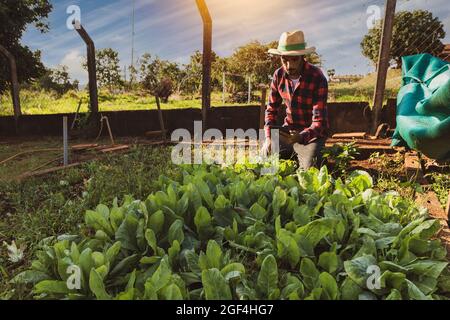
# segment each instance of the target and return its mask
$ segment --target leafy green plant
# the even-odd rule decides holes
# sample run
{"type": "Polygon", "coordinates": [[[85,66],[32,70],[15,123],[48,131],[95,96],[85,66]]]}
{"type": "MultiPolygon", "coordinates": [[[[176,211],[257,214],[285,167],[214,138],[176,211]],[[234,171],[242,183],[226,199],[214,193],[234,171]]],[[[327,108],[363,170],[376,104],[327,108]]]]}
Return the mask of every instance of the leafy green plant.
{"type": "Polygon", "coordinates": [[[299,299],[316,300],[361,299],[445,299],[450,291],[450,273],[446,256],[447,252],[435,237],[440,228],[439,221],[429,219],[426,212],[411,205],[395,193],[378,193],[374,191],[372,178],[367,173],[358,171],[351,174],[344,180],[331,178],[326,167],[293,174],[260,175],[260,168],[254,166],[245,170],[206,165],[183,167],[183,173],[174,180],[161,175],[158,181],[159,189],[143,202],[128,196],[120,206],[116,199],[112,206],[98,205],[95,210],[86,211],[85,222],[90,231],[87,235],[66,235],[44,239],[31,268],[13,279],[14,284],[33,285],[35,299],[189,299],[193,300],[260,299],[299,299]],[[80,269],[80,288],[69,289],[67,282],[73,280],[67,270],[71,267],[80,269]],[[371,286],[369,269],[375,267],[379,270],[379,286],[371,286]]]}
{"type": "Polygon", "coordinates": [[[345,175],[349,166],[351,161],[354,160],[357,155],[359,155],[359,152],[355,142],[351,142],[346,144],[340,143],[333,145],[332,147],[326,148],[322,151],[324,160],[332,161],[334,164],[334,169],[335,173],[341,174],[345,175]]]}

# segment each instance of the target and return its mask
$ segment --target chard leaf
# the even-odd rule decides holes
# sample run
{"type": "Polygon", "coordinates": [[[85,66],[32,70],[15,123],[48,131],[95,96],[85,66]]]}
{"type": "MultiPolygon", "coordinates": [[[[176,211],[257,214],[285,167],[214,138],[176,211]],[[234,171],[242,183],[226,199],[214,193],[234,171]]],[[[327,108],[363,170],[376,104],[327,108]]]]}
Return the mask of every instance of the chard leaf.
{"type": "Polygon", "coordinates": [[[136,237],[138,225],[139,223],[137,218],[130,214],[127,215],[122,223],[116,232],[115,236],[116,240],[121,242],[121,248],[133,251],[138,251],[137,241],[136,237]]]}
{"type": "Polygon", "coordinates": [[[179,244],[182,244],[184,240],[184,234],[183,229],[184,225],[183,221],[179,220],[176,220],[171,226],[169,229],[169,235],[168,233],[169,239],[169,244],[172,245],[174,241],[178,241],[179,244]]]}
{"type": "Polygon", "coordinates": [[[258,276],[257,283],[258,288],[264,297],[268,298],[274,291],[278,289],[278,268],[276,260],[273,255],[268,255],[264,260],[262,264],[260,272],[258,276]]]}
{"type": "Polygon", "coordinates": [[[218,269],[214,269],[204,270],[202,273],[202,281],[206,300],[231,300],[232,296],[230,288],[228,284],[223,276],[218,269]]]}
{"type": "Polygon", "coordinates": [[[303,258],[300,265],[300,273],[303,277],[303,280],[306,286],[309,290],[312,290],[318,286],[319,277],[320,273],[317,269],[314,263],[311,259],[307,258],[303,258]]]}
{"type": "Polygon", "coordinates": [[[305,226],[301,227],[297,229],[296,233],[301,235],[305,237],[315,248],[319,242],[331,232],[332,232],[334,224],[334,220],[329,218],[324,218],[313,221],[305,226]]]}
{"type": "Polygon", "coordinates": [[[339,292],[338,287],[336,281],[333,276],[326,272],[320,274],[319,278],[319,282],[322,288],[323,288],[323,292],[322,293],[326,300],[337,300],[339,297],[339,292]]]}
{"type": "Polygon", "coordinates": [[[106,292],[102,276],[94,269],[92,269],[90,274],[89,281],[89,286],[91,290],[94,294],[98,300],[111,300],[111,296],[106,292]]]}

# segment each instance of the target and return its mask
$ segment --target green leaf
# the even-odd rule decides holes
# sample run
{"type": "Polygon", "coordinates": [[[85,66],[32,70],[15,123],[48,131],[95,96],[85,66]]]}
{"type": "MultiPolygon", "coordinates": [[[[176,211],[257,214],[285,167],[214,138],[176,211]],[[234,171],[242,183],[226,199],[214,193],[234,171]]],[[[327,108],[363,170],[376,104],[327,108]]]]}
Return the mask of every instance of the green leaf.
{"type": "Polygon", "coordinates": [[[405,280],[407,284],[409,298],[413,300],[432,300],[432,299],[424,294],[414,283],[407,279],[405,280]]]}
{"type": "Polygon", "coordinates": [[[127,215],[122,223],[116,232],[115,236],[116,240],[121,242],[121,248],[133,251],[138,251],[137,241],[136,237],[139,220],[131,214],[127,215]]]}
{"type": "Polygon", "coordinates": [[[290,264],[293,269],[296,267],[300,260],[301,255],[299,247],[295,239],[291,236],[289,232],[283,229],[281,229],[278,234],[277,239],[278,257],[282,258],[286,256],[290,264]]]}
{"type": "Polygon", "coordinates": [[[302,275],[305,285],[309,290],[313,290],[318,284],[320,272],[317,269],[314,263],[311,259],[307,258],[303,258],[300,265],[300,274],[302,275]]]}
{"type": "Polygon", "coordinates": [[[322,288],[323,288],[323,292],[322,292],[326,299],[327,300],[337,300],[339,296],[339,292],[338,287],[336,281],[333,276],[326,272],[320,274],[319,278],[319,282],[322,288]]]}
{"type": "Polygon", "coordinates": [[[402,297],[400,292],[396,289],[392,289],[390,294],[386,297],[386,300],[402,300],[402,297]]]}
{"type": "Polygon", "coordinates": [[[194,182],[196,187],[202,198],[208,206],[210,209],[214,208],[214,202],[209,188],[206,182],[205,182],[199,177],[194,180],[194,182]]]}
{"type": "Polygon", "coordinates": [[[36,284],[34,291],[35,294],[40,294],[44,293],[51,294],[66,294],[70,293],[70,289],[69,291],[66,281],[63,281],[44,280],[36,284]]]}
{"type": "Polygon", "coordinates": [[[359,296],[362,292],[362,290],[360,286],[355,282],[349,278],[346,278],[342,284],[341,289],[341,299],[344,300],[358,300],[359,296]]]}
{"type": "Polygon", "coordinates": [[[221,271],[221,273],[225,278],[228,282],[231,279],[240,277],[246,273],[246,270],[244,266],[240,263],[231,263],[224,267],[221,271]]]}
{"type": "Polygon", "coordinates": [[[147,229],[145,233],[145,239],[146,239],[148,244],[153,251],[154,254],[156,254],[158,250],[156,249],[158,249],[156,236],[153,230],[151,229],[147,229]]]}
{"type": "Polygon", "coordinates": [[[202,239],[206,239],[211,234],[212,226],[211,222],[212,220],[211,216],[206,208],[202,206],[198,209],[194,218],[194,223],[197,229],[198,234],[199,234],[202,239]]]}
{"type": "Polygon", "coordinates": [[[257,281],[257,285],[263,296],[267,298],[271,295],[274,290],[278,289],[278,268],[276,260],[273,255],[268,255],[264,260],[262,264],[260,273],[259,273],[257,281]]]}
{"type": "Polygon", "coordinates": [[[101,277],[95,269],[92,269],[90,274],[89,281],[89,286],[91,290],[94,294],[98,300],[111,300],[111,296],[106,292],[102,277],[101,277]]]}
{"type": "Polygon", "coordinates": [[[157,292],[161,289],[169,284],[172,275],[167,258],[168,257],[166,257],[161,260],[160,266],[158,268],[149,280],[155,292],[157,292]]]}
{"type": "Polygon", "coordinates": [[[262,206],[257,203],[255,203],[249,210],[252,217],[258,220],[262,220],[266,217],[268,213],[262,206]]]}
{"type": "Polygon", "coordinates": [[[230,288],[225,279],[218,269],[210,269],[202,271],[202,282],[204,290],[206,300],[232,300],[232,296],[230,288]]]}
{"type": "Polygon", "coordinates": [[[45,280],[51,280],[51,277],[47,274],[41,271],[28,270],[19,274],[12,279],[11,282],[15,284],[35,284],[41,282],[45,280]]]}
{"type": "Polygon", "coordinates": [[[110,236],[114,236],[114,232],[112,227],[108,220],[102,213],[95,211],[87,210],[86,213],[85,217],[85,221],[88,226],[93,228],[95,230],[101,230],[107,233],[109,237],[110,236]]]}
{"type": "Polygon", "coordinates": [[[154,231],[155,235],[159,235],[163,229],[165,220],[165,217],[163,211],[159,210],[150,216],[148,224],[149,228],[150,228],[154,231]]]}
{"type": "Polygon", "coordinates": [[[319,242],[331,232],[332,232],[334,224],[334,220],[327,218],[324,218],[313,221],[305,226],[298,228],[296,234],[303,235],[315,248],[319,242]]]}
{"type": "Polygon", "coordinates": [[[274,214],[274,216],[278,216],[280,213],[281,208],[286,204],[287,199],[287,195],[285,191],[279,187],[276,187],[273,195],[272,206],[274,214]]]}
{"type": "Polygon", "coordinates": [[[171,226],[169,229],[169,244],[172,245],[174,241],[178,241],[179,244],[182,244],[184,240],[184,234],[183,229],[184,225],[183,221],[179,220],[176,220],[171,226]]]}
{"type": "Polygon", "coordinates": [[[431,277],[435,279],[437,279],[445,268],[448,266],[448,262],[441,262],[430,260],[423,260],[408,265],[405,267],[408,271],[413,273],[419,276],[424,276],[431,277]]]}
{"type": "Polygon", "coordinates": [[[213,268],[220,269],[220,268],[222,264],[222,254],[223,256],[222,250],[218,243],[214,240],[210,240],[208,243],[206,252],[206,256],[208,261],[208,266],[209,268],[213,268]]]}
{"type": "Polygon", "coordinates": [[[335,252],[324,252],[320,255],[318,265],[331,274],[335,273],[338,269],[340,264],[339,258],[335,252]]]}
{"type": "Polygon", "coordinates": [[[421,239],[425,240],[429,239],[437,234],[441,227],[440,222],[437,220],[427,220],[411,231],[411,236],[418,235],[421,239]]]}
{"type": "Polygon", "coordinates": [[[384,272],[383,273],[380,278],[380,283],[382,288],[392,288],[396,289],[400,291],[402,290],[405,283],[406,276],[404,273],[398,272],[392,272],[388,270],[384,272]]]}
{"type": "Polygon", "coordinates": [[[164,300],[174,301],[177,300],[183,300],[183,296],[180,289],[177,285],[173,284],[171,284],[161,289],[159,296],[164,300]]]}
{"type": "Polygon", "coordinates": [[[293,217],[295,222],[300,226],[304,226],[311,222],[311,220],[309,212],[310,210],[308,206],[306,205],[300,205],[302,206],[297,206],[294,210],[293,217]]]}

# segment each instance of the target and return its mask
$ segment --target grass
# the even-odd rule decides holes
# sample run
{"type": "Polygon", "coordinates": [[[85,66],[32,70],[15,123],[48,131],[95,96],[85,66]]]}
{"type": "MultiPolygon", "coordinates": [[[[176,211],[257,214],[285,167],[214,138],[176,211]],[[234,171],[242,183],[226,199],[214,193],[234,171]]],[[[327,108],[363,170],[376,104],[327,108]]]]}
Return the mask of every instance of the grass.
{"type": "MultiPolygon", "coordinates": [[[[20,94],[23,115],[51,114],[66,113],[75,113],[81,98],[82,102],[81,112],[88,112],[88,107],[89,97],[87,91],[70,91],[60,97],[55,92],[37,92],[26,90],[22,90],[20,94]]],[[[156,102],[154,97],[142,92],[118,93],[114,94],[104,90],[99,91],[99,105],[100,111],[145,110],[156,110],[156,102]]],[[[354,84],[342,83],[330,83],[330,87],[329,102],[372,102],[376,79],[376,74],[372,73],[354,84]]],[[[165,110],[193,108],[201,109],[201,97],[172,95],[168,103],[162,103],[161,108],[165,110]]],[[[388,74],[385,101],[389,98],[395,98],[401,85],[401,70],[389,70],[388,74]]],[[[13,111],[10,94],[6,93],[0,97],[0,116],[9,116],[13,114],[13,111]]],[[[245,106],[248,104],[226,103],[222,102],[222,92],[212,92],[211,96],[212,106],[245,106]]],[[[257,105],[260,101],[253,101],[252,104],[257,105]]],[[[260,92],[255,91],[256,96],[260,96],[260,92]]]]}
{"type": "MultiPolygon", "coordinates": [[[[352,84],[344,83],[330,83],[330,87],[329,89],[331,102],[367,102],[372,103],[376,84],[376,73],[372,73],[360,80],[352,84]]],[[[387,78],[385,94],[385,102],[389,99],[394,99],[397,97],[398,91],[401,86],[401,70],[389,70],[387,78]]]]}
{"type": "MultiPolygon", "coordinates": [[[[70,91],[60,97],[54,93],[42,91],[38,92],[34,92],[26,90],[21,90],[21,98],[22,114],[27,115],[71,113],[76,112],[80,99],[82,100],[82,105],[79,112],[86,113],[88,110],[89,97],[87,91],[70,91]]],[[[157,110],[155,98],[147,94],[137,92],[112,94],[106,91],[100,91],[99,96],[99,109],[104,112],[111,111],[138,110],[157,110]]],[[[202,102],[200,97],[182,97],[175,95],[170,98],[168,103],[161,103],[161,108],[165,110],[195,108],[201,109],[202,102]]],[[[9,116],[13,115],[13,110],[10,95],[6,94],[0,97],[0,116],[9,116]]],[[[212,93],[212,106],[243,106],[248,104],[240,104],[222,103],[222,93],[212,93]]]]}

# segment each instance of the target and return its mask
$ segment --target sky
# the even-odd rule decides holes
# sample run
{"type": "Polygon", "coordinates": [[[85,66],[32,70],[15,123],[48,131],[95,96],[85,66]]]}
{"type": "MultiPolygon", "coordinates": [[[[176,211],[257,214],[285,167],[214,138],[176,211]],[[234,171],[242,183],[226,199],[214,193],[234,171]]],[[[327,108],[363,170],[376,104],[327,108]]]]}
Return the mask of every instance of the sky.
{"type": "MultiPolygon", "coordinates": [[[[282,32],[300,29],[304,31],[308,46],[314,46],[322,57],[324,70],[335,69],[337,74],[365,74],[374,70],[371,62],[361,54],[360,43],[374,19],[384,14],[384,0],[206,0],[213,20],[213,50],[221,56],[229,56],[239,47],[253,40],[264,42],[278,40],[282,32]]],[[[24,35],[22,42],[34,50],[38,49],[42,51],[42,59],[47,66],[52,68],[62,65],[68,66],[71,78],[87,83],[87,72],[80,66],[86,51],[84,43],[75,31],[67,28],[67,21],[71,19],[73,11],[67,12],[69,7],[74,5],[79,7],[82,24],[94,40],[97,49],[110,47],[119,52],[122,67],[131,64],[132,48],[132,0],[53,0],[53,12],[49,16],[50,31],[42,34],[30,26],[24,35]]],[[[197,9],[195,0],[136,0],[135,27],[135,55],[139,56],[147,52],[165,59],[184,64],[195,50],[202,50],[202,21],[197,9]]],[[[446,33],[445,43],[450,43],[450,7],[447,0],[397,0],[397,11],[405,10],[424,9],[429,10],[443,22],[446,33]]]]}

